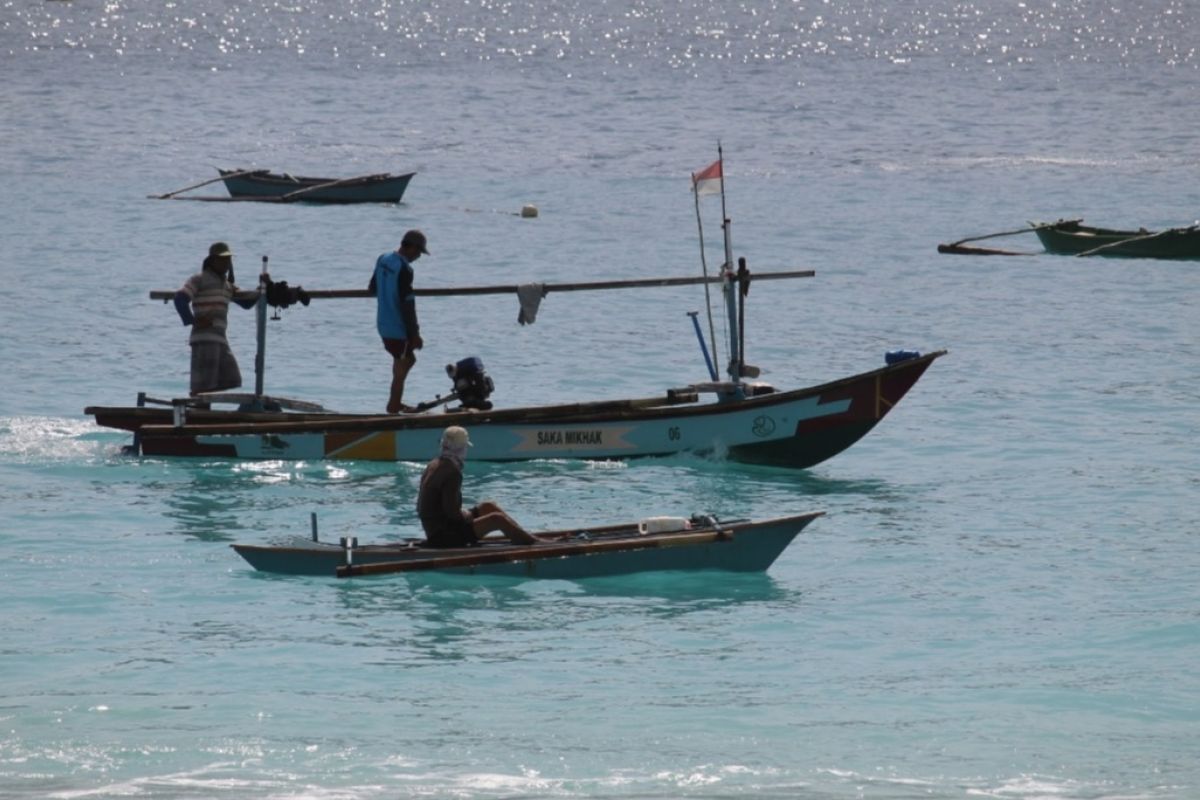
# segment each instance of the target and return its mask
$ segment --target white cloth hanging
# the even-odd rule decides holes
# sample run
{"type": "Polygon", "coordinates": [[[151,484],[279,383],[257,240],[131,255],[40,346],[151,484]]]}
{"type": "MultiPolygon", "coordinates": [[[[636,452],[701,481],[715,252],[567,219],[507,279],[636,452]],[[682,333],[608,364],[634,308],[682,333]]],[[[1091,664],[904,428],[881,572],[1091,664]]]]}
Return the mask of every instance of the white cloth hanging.
{"type": "Polygon", "coordinates": [[[521,325],[531,324],[535,322],[540,303],[547,291],[542,283],[520,284],[517,289],[520,306],[518,321],[521,325]]]}

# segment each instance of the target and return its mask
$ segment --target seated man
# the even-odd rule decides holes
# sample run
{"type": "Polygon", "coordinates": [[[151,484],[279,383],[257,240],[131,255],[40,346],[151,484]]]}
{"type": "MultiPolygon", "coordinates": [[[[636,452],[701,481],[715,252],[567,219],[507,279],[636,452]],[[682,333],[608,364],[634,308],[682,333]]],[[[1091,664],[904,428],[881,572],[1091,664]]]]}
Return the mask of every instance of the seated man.
{"type": "Polygon", "coordinates": [[[469,510],[462,508],[462,468],[470,442],[467,431],[463,427],[453,426],[446,429],[441,438],[441,453],[429,463],[421,478],[417,507],[429,546],[441,548],[465,547],[476,545],[488,532],[501,531],[512,543],[533,544],[542,541],[526,531],[493,502],[485,501],[469,510]]]}

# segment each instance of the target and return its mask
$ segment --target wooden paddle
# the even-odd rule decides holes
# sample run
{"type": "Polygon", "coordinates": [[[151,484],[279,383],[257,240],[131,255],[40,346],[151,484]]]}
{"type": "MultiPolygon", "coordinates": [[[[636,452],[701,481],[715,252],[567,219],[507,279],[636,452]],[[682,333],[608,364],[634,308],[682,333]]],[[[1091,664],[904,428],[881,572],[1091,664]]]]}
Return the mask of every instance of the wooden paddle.
{"type": "Polygon", "coordinates": [[[553,558],[603,552],[615,552],[674,546],[691,546],[732,540],[732,531],[715,530],[696,533],[641,537],[604,542],[590,541],[560,544],[518,545],[462,555],[400,561],[345,565],[337,567],[336,574],[339,578],[450,568],[459,568],[545,558],[553,558]]]}
{"type": "Polygon", "coordinates": [[[234,178],[250,174],[261,173],[267,172],[262,169],[251,169],[249,170],[243,170],[232,173],[220,175],[219,177],[208,180],[164,194],[158,195],[148,195],[148,199],[169,199],[184,192],[230,178],[234,178]]]}

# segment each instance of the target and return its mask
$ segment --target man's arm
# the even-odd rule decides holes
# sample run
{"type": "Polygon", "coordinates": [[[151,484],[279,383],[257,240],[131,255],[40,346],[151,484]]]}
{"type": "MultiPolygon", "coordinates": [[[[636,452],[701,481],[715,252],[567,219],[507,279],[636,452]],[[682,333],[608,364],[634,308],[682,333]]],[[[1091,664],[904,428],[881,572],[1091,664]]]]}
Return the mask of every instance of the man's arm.
{"type": "Polygon", "coordinates": [[[232,300],[244,309],[249,309],[254,308],[257,303],[260,293],[256,290],[241,290],[236,286],[232,286],[233,293],[232,300]]]}
{"type": "Polygon", "coordinates": [[[194,317],[191,310],[191,297],[186,291],[181,289],[174,295],[174,305],[184,326],[191,326],[194,322],[194,317]]]}
{"type": "Polygon", "coordinates": [[[380,263],[384,258],[386,254],[378,257],[370,280],[368,286],[368,291],[372,297],[377,295],[377,277],[380,263]]]}
{"type": "Polygon", "coordinates": [[[400,311],[408,338],[414,349],[421,349],[423,342],[420,336],[413,286],[414,272],[411,267],[406,267],[401,270],[397,287],[399,306],[400,311]]]}

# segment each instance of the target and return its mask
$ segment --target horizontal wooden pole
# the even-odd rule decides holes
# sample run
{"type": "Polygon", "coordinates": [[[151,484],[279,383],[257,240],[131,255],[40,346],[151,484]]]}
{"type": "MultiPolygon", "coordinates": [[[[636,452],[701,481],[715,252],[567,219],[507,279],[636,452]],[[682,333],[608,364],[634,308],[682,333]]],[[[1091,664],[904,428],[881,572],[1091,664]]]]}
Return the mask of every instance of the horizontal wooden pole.
{"type": "MultiPolygon", "coordinates": [[[[542,285],[546,293],[557,291],[584,291],[693,285],[722,282],[725,278],[721,275],[707,277],[688,277],[636,279],[577,283],[547,283],[542,285]]],[[[413,295],[433,297],[517,293],[519,284],[497,285],[414,289],[413,295]]],[[[375,297],[365,289],[323,290],[305,290],[311,299],[346,299],[375,297]]],[[[796,270],[779,272],[751,273],[750,281],[814,277],[815,270],[796,270]]],[[[154,290],[150,292],[150,299],[167,301],[173,299],[177,292],[168,290],[154,290]]]]}

